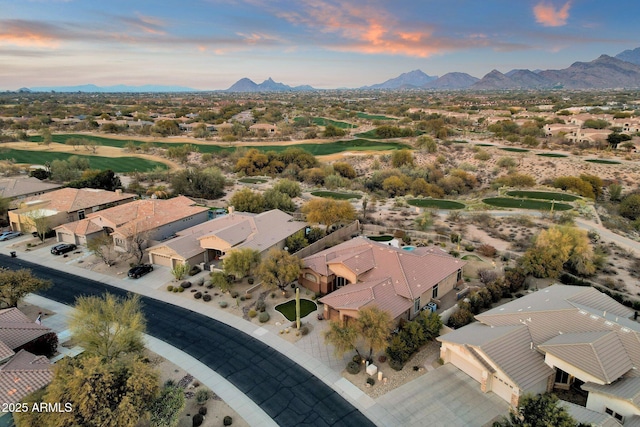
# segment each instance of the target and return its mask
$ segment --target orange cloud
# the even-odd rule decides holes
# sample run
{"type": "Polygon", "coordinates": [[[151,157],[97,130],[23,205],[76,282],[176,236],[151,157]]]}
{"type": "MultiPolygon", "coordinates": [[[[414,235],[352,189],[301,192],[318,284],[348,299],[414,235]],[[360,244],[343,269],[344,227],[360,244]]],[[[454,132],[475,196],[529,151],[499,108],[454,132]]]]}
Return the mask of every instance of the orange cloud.
{"type": "Polygon", "coordinates": [[[544,2],[538,3],[533,9],[534,15],[538,23],[544,26],[556,27],[565,25],[569,15],[569,9],[571,5],[570,1],[567,1],[561,9],[556,9],[554,5],[544,2]]]}
{"type": "Polygon", "coordinates": [[[60,38],[56,36],[55,31],[45,25],[40,27],[33,25],[26,21],[18,20],[5,20],[0,31],[0,43],[24,47],[56,48],[59,44],[60,38]]]}

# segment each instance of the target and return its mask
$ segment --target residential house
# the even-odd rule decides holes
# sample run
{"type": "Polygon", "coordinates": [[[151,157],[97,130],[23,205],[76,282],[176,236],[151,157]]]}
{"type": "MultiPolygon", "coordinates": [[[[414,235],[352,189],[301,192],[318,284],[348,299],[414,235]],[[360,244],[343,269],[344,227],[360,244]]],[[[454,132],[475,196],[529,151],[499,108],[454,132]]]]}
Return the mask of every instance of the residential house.
{"type": "Polygon", "coordinates": [[[0,197],[5,198],[9,198],[12,202],[12,206],[16,207],[19,206],[20,200],[30,197],[41,195],[48,192],[56,190],[62,187],[63,185],[45,182],[33,177],[12,177],[8,178],[0,178],[0,197]]]}
{"type": "Polygon", "coordinates": [[[261,133],[268,134],[273,134],[277,133],[278,128],[275,124],[259,123],[258,124],[254,124],[249,127],[249,131],[259,134],[261,133]]]}
{"type": "Polygon", "coordinates": [[[375,305],[391,314],[394,319],[411,319],[429,304],[453,290],[462,281],[462,271],[466,262],[451,256],[439,248],[433,247],[412,247],[408,250],[373,241],[363,237],[358,237],[303,259],[304,265],[299,278],[299,284],[317,293],[328,294],[319,300],[324,304],[324,318],[344,320],[349,317],[356,318],[359,310],[365,307],[375,305]]]}
{"type": "Polygon", "coordinates": [[[566,135],[571,134],[578,131],[581,128],[577,125],[563,124],[553,123],[555,124],[549,124],[545,125],[545,136],[558,136],[562,134],[566,135]]]}
{"type": "Polygon", "coordinates": [[[581,388],[589,392],[587,408],[598,412],[629,419],[640,416],[640,373],[637,369],[640,364],[640,324],[632,320],[633,311],[593,288],[556,284],[475,316],[476,322],[439,337],[441,344],[441,358],[447,363],[451,363],[478,381],[483,392],[492,391],[515,407],[524,393],[539,393],[560,389],[581,388]]]}
{"type": "Polygon", "coordinates": [[[50,328],[34,322],[21,312],[18,308],[14,307],[0,310],[0,344],[0,363],[7,354],[6,349],[3,351],[4,346],[12,351],[12,353],[21,349],[26,345],[43,336],[52,332],[50,328]]]}
{"type": "Polygon", "coordinates": [[[605,142],[607,138],[611,131],[607,129],[598,129],[580,128],[566,135],[565,134],[565,138],[571,142],[578,143],[584,142],[589,143],[605,142]]]}
{"type": "Polygon", "coordinates": [[[191,265],[210,262],[222,258],[230,251],[242,248],[249,248],[257,250],[263,255],[273,248],[284,248],[286,238],[305,228],[307,224],[303,222],[294,221],[292,216],[276,209],[258,214],[239,212],[235,212],[231,206],[228,214],[178,232],[176,237],[153,247],[149,248],[150,263],[174,267],[178,264],[187,262],[191,265]]]}
{"type": "Polygon", "coordinates": [[[56,228],[57,241],[85,245],[93,238],[98,236],[105,232],[113,237],[116,248],[123,251],[128,250],[131,238],[143,238],[144,246],[167,239],[180,231],[200,223],[205,222],[208,218],[208,207],[196,206],[194,201],[184,196],[180,196],[172,199],[151,199],[137,200],[125,205],[118,206],[87,215],[84,219],[65,224],[56,228]]]}
{"type": "Polygon", "coordinates": [[[9,212],[9,220],[13,231],[34,232],[33,217],[47,217],[48,225],[51,229],[62,224],[83,219],[89,214],[103,209],[133,201],[138,196],[134,194],[124,193],[119,189],[114,192],[98,189],[85,189],[64,188],[36,196],[21,199],[20,207],[9,212]]]}

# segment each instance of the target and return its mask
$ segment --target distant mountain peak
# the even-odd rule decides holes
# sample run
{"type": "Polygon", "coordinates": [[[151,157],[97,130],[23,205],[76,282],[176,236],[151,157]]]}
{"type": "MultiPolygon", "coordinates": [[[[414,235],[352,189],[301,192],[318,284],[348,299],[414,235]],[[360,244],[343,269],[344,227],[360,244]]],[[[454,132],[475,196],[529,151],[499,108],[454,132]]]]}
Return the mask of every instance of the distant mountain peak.
{"type": "Polygon", "coordinates": [[[430,76],[418,69],[405,73],[403,73],[396,77],[379,84],[375,84],[364,88],[369,89],[390,89],[413,88],[419,88],[432,81],[436,80],[438,76],[430,76]]]}
{"type": "Polygon", "coordinates": [[[258,84],[246,77],[239,80],[226,90],[228,92],[276,92],[299,91],[306,91],[315,90],[314,88],[308,85],[304,85],[295,87],[292,87],[282,83],[276,82],[270,77],[265,80],[262,83],[258,84]]]}

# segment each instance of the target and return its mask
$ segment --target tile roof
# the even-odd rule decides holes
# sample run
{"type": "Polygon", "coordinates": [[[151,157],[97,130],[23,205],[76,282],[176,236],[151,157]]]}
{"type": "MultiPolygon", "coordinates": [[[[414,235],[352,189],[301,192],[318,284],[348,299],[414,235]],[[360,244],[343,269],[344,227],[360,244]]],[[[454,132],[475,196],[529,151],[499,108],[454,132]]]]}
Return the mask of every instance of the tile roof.
{"type": "Polygon", "coordinates": [[[409,299],[414,300],[445,278],[463,267],[466,262],[453,257],[438,249],[428,248],[419,248],[422,250],[407,251],[361,237],[358,237],[303,259],[304,266],[311,269],[324,276],[332,275],[331,264],[340,264],[357,274],[358,281],[367,281],[391,278],[397,294],[409,299]]]}
{"type": "Polygon", "coordinates": [[[53,377],[52,366],[48,359],[43,356],[36,356],[24,350],[20,350],[11,360],[4,365],[0,367],[0,402],[13,403],[18,402],[31,393],[40,389],[50,383],[53,377]]]}
{"type": "Polygon", "coordinates": [[[4,342],[6,346],[13,350],[41,336],[51,332],[50,328],[36,323],[23,314],[20,310],[14,307],[6,309],[0,310],[0,341],[4,342]]]}
{"type": "Polygon", "coordinates": [[[587,382],[581,386],[583,390],[605,394],[628,402],[640,410],[640,376],[625,376],[610,384],[602,385],[591,382],[587,382]]]}
{"type": "Polygon", "coordinates": [[[88,209],[97,206],[124,201],[128,199],[132,200],[137,196],[134,194],[108,191],[99,189],[85,189],[63,188],[58,190],[52,191],[41,195],[29,197],[21,200],[22,203],[46,202],[46,208],[60,212],[74,212],[83,209],[88,209]]]}
{"type": "Polygon", "coordinates": [[[622,425],[610,415],[601,413],[588,409],[585,407],[566,401],[560,400],[558,404],[566,409],[569,414],[576,422],[593,427],[619,427],[622,425]]]}
{"type": "Polygon", "coordinates": [[[551,354],[573,365],[594,376],[607,384],[611,383],[633,368],[633,364],[625,350],[616,332],[610,331],[596,331],[592,332],[572,333],[559,335],[537,347],[546,353],[551,354]]]}
{"type": "Polygon", "coordinates": [[[4,362],[7,359],[15,354],[13,350],[7,346],[4,342],[0,341],[0,363],[4,362]]]}
{"type": "Polygon", "coordinates": [[[36,178],[32,177],[25,177],[23,178],[4,178],[0,179],[0,197],[9,198],[13,198],[27,195],[40,192],[47,192],[62,187],[61,185],[52,183],[43,182],[36,178]]]}

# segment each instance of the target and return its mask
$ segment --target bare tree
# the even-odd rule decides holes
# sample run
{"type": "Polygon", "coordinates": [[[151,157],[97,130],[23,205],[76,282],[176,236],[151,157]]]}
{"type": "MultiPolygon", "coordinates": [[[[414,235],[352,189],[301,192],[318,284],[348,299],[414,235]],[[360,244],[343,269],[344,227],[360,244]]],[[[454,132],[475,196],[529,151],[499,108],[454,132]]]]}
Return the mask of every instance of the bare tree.
{"type": "Polygon", "coordinates": [[[117,254],[114,243],[112,237],[105,233],[101,235],[90,240],[87,245],[88,249],[95,255],[103,261],[106,265],[111,266],[115,264],[117,258],[117,254]]]}
{"type": "Polygon", "coordinates": [[[35,230],[39,237],[44,243],[45,237],[47,232],[51,230],[50,225],[50,218],[43,209],[37,209],[26,213],[25,215],[27,223],[30,226],[35,230]]]}

